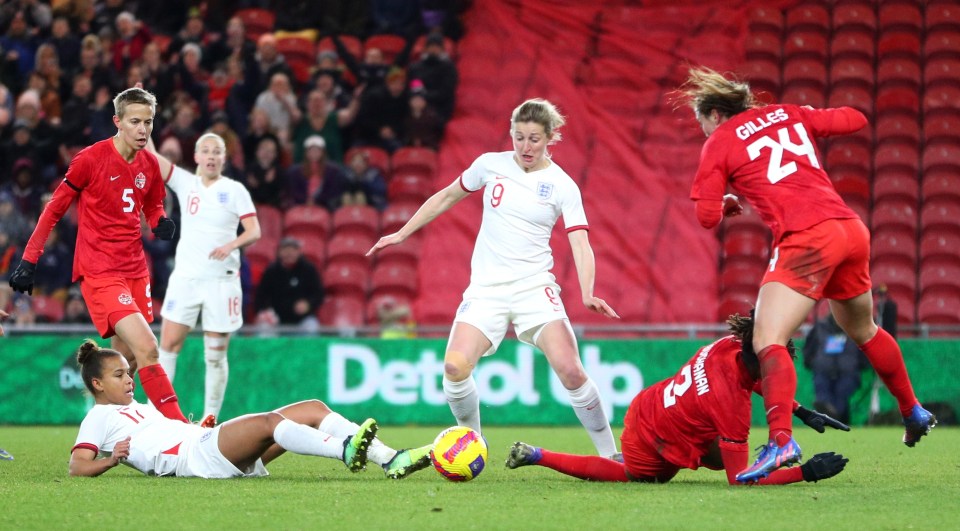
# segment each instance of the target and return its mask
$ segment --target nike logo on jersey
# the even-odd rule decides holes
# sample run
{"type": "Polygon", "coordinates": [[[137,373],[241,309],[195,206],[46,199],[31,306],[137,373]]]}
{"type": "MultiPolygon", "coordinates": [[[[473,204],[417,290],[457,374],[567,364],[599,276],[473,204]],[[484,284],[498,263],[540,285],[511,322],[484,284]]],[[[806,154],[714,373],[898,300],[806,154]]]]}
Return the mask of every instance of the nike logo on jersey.
{"type": "Polygon", "coordinates": [[[120,176],[118,175],[116,176],[111,176],[110,179],[112,181],[114,181],[120,178],[120,176]]]}

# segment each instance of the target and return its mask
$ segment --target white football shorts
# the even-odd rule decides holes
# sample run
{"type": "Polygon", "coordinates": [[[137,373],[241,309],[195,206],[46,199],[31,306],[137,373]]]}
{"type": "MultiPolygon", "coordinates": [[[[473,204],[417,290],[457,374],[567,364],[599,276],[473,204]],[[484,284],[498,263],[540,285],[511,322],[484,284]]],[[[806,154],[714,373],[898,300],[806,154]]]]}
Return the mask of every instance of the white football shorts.
{"type": "Polygon", "coordinates": [[[509,325],[513,324],[516,335],[520,341],[534,346],[540,332],[545,324],[558,320],[568,320],[560,295],[560,289],[553,274],[546,272],[512,282],[488,286],[470,285],[464,293],[463,300],[458,309],[454,322],[462,322],[477,327],[493,344],[484,356],[492,355],[498,348],[506,334],[509,325]]]}
{"type": "Polygon", "coordinates": [[[162,318],[194,328],[202,311],[202,330],[207,332],[228,333],[236,331],[243,325],[242,310],[243,297],[239,277],[219,279],[215,278],[200,279],[194,278],[184,278],[173,274],[170,278],[161,313],[162,318]]]}
{"type": "Polygon", "coordinates": [[[180,477],[198,477],[212,479],[218,479],[238,477],[254,477],[270,475],[260,459],[259,459],[246,470],[240,470],[221,453],[218,446],[218,440],[222,425],[206,430],[181,444],[179,458],[177,464],[176,475],[180,477]]]}

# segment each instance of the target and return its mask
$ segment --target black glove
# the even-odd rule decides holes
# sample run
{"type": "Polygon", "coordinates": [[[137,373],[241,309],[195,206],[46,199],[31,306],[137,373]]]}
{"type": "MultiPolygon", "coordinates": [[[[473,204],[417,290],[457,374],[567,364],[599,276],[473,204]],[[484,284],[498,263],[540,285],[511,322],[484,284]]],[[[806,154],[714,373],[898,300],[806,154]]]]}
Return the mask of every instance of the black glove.
{"type": "Polygon", "coordinates": [[[824,433],[825,426],[844,431],[851,431],[849,426],[827,415],[814,410],[808,409],[800,405],[794,412],[794,415],[807,425],[820,433],[824,433]]]}
{"type": "Polygon", "coordinates": [[[818,454],[808,460],[800,467],[804,481],[809,482],[814,482],[832,477],[843,471],[848,460],[840,454],[832,452],[818,454]]]}
{"type": "Polygon", "coordinates": [[[34,286],[34,280],[36,264],[30,262],[22,259],[14,272],[9,279],[9,284],[15,291],[32,295],[32,291],[34,286]]]}
{"type": "Polygon", "coordinates": [[[152,229],[153,234],[159,239],[168,241],[173,239],[176,231],[176,224],[172,219],[162,216],[159,219],[156,227],[152,229]]]}

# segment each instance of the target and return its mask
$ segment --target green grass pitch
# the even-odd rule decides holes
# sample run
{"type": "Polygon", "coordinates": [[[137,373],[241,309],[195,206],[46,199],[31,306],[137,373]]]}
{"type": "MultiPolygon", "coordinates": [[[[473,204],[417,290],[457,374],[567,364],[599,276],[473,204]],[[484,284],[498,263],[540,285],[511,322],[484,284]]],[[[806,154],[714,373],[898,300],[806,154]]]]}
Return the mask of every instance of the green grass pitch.
{"type": "MultiPolygon", "coordinates": [[[[374,464],[362,473],[352,474],[336,461],[287,454],[271,464],[268,479],[208,480],[147,477],[122,466],[99,478],[72,478],[67,475],[68,452],[76,436],[76,427],[0,427],[0,446],[14,455],[15,461],[0,461],[0,529],[349,529],[358,530],[405,529],[735,529],[902,529],[907,528],[960,529],[960,428],[938,427],[911,450],[900,443],[900,428],[855,428],[852,432],[819,434],[800,425],[795,433],[807,456],[833,449],[851,458],[843,474],[821,482],[772,487],[728,487],[721,471],[682,471],[669,485],[605,484],[580,481],[537,466],[508,471],[503,464],[509,446],[515,439],[567,452],[591,453],[592,446],[581,428],[489,427],[484,432],[491,449],[486,469],[476,480],[463,484],[448,483],[430,468],[402,481],[388,481],[374,464]]],[[[383,425],[379,434],[384,442],[397,448],[428,443],[442,427],[399,427],[383,425]]],[[[758,447],[765,430],[757,428],[752,443],[758,447]]]]}

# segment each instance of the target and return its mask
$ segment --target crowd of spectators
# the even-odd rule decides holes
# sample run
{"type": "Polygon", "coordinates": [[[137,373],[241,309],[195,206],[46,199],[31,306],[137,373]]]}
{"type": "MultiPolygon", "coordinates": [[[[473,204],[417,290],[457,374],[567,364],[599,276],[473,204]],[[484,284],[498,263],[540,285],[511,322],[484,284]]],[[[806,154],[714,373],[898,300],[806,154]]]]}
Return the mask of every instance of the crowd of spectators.
{"type": "MultiPolygon", "coordinates": [[[[386,175],[353,146],[373,146],[391,152],[403,146],[437,148],[453,109],[458,70],[448,51],[460,34],[459,18],[467,2],[454,0],[289,2],[278,0],[241,0],[237,2],[170,0],[159,2],[116,0],[8,0],[0,8],[0,309],[11,309],[17,322],[26,323],[38,318],[30,302],[11,293],[6,282],[50,192],[59,184],[73,156],[86,146],[114,135],[112,96],[137,83],[156,95],[159,103],[153,136],[160,153],[192,170],[195,141],[207,130],[223,136],[229,152],[224,174],[245,184],[257,204],[285,209],[298,205],[316,205],[333,211],[343,205],[368,204],[382,211],[388,204],[386,175]],[[316,46],[315,61],[305,69],[291,64],[277,46],[290,36],[316,43],[333,41],[333,47],[316,46]],[[403,37],[404,48],[390,57],[374,46],[363,47],[360,54],[352,53],[343,41],[361,42],[381,33],[403,37]],[[270,10],[274,26],[256,35],[240,15],[252,9],[270,10]]],[[[76,212],[71,212],[55,227],[38,266],[36,295],[51,297],[71,312],[40,315],[39,320],[83,321],[71,277],[76,212]]],[[[162,298],[176,243],[145,240],[153,274],[154,296],[162,298]]],[[[177,219],[175,201],[168,201],[168,211],[177,219]]]]}

